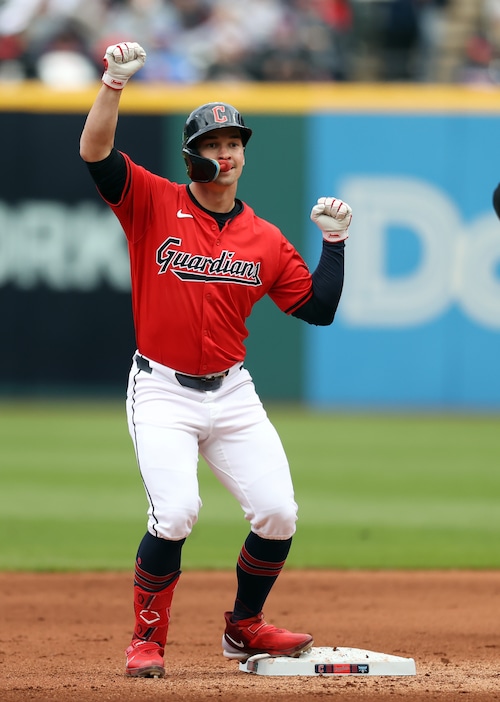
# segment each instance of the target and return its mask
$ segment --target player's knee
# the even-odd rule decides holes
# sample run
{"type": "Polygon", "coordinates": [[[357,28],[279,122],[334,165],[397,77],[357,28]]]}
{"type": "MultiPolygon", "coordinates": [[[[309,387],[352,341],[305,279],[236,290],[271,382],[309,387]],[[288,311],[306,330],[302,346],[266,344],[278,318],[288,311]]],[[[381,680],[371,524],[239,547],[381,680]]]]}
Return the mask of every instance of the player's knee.
{"type": "Polygon", "coordinates": [[[167,514],[154,514],[150,516],[149,523],[149,531],[162,538],[170,540],[179,540],[187,538],[191,532],[193,527],[197,520],[198,516],[197,510],[186,511],[170,512],[167,514]]]}
{"type": "Polygon", "coordinates": [[[287,539],[292,537],[296,530],[297,512],[297,507],[295,503],[282,506],[278,509],[255,515],[251,522],[253,531],[263,538],[274,539],[287,539]]]}

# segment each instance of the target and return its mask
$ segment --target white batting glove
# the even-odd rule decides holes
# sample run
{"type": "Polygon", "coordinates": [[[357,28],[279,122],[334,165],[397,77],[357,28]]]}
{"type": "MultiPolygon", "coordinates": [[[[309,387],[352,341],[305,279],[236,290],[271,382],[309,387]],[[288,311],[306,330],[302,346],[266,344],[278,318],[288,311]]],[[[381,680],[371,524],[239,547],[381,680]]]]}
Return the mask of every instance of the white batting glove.
{"type": "Polygon", "coordinates": [[[352,217],[352,208],[346,203],[333,197],[321,197],[313,207],[311,211],[310,218],[321,230],[325,241],[334,243],[346,240],[349,236],[348,231],[352,217]]]}
{"type": "Polygon", "coordinates": [[[144,65],[146,58],[146,52],[137,42],[123,42],[108,47],[103,58],[105,71],[102,77],[102,82],[109,87],[118,90],[123,89],[129,78],[137,72],[144,65]]]}

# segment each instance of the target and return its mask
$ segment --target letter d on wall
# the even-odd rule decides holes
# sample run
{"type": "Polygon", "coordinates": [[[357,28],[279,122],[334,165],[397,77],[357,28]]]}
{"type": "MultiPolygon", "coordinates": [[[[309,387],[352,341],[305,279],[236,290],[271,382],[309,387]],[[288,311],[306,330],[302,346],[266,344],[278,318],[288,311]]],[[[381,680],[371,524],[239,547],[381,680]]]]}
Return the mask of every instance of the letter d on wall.
{"type": "Polygon", "coordinates": [[[441,314],[451,302],[457,245],[461,235],[461,224],[459,215],[450,199],[439,189],[418,179],[409,177],[361,176],[341,182],[341,195],[353,208],[354,216],[348,246],[348,261],[342,307],[343,322],[354,326],[373,327],[411,327],[430,321],[441,314]],[[418,238],[421,254],[418,265],[405,275],[389,277],[387,267],[389,238],[388,229],[403,226],[418,238]]]}

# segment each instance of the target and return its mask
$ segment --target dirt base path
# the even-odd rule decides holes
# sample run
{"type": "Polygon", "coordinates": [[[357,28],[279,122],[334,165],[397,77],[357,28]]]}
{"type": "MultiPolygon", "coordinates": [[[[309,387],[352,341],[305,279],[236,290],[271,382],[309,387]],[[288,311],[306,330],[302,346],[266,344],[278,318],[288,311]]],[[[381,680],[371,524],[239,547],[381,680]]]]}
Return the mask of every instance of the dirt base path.
{"type": "Polygon", "coordinates": [[[270,596],[265,611],[267,621],[289,628],[313,633],[316,646],[340,646],[360,648],[414,658],[418,675],[403,677],[271,677],[240,672],[237,663],[224,659],[220,652],[224,610],[232,607],[234,573],[184,572],[175,595],[166,660],[168,670],[165,679],[131,679],[124,677],[124,649],[129,643],[132,624],[131,575],[122,573],[42,574],[0,573],[1,614],[0,643],[0,701],[12,701],[143,702],[216,700],[220,702],[248,701],[315,700],[326,698],[332,702],[358,700],[429,702],[433,700],[472,702],[500,701],[500,572],[350,572],[285,570],[270,596]]]}

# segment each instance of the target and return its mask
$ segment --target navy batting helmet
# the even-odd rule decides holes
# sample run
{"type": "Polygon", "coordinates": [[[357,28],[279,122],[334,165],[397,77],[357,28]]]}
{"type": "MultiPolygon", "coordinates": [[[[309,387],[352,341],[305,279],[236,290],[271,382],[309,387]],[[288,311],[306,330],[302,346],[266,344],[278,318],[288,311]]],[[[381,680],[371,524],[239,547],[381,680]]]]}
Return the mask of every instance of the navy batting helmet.
{"type": "Polygon", "coordinates": [[[252,130],[245,126],[242,116],[233,106],[222,102],[211,102],[203,105],[194,110],[186,120],[183,133],[182,154],[186,164],[188,176],[195,182],[210,182],[216,179],[220,170],[219,163],[215,160],[202,157],[198,154],[195,143],[198,138],[204,134],[215,129],[229,127],[238,127],[244,147],[252,134],[252,130]]]}

